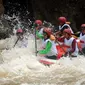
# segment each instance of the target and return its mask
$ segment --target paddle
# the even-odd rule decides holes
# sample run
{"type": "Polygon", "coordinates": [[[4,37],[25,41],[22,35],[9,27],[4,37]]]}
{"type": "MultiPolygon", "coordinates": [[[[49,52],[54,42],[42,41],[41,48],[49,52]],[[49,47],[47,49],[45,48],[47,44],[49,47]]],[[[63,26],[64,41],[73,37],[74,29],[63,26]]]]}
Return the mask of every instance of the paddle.
{"type": "Polygon", "coordinates": [[[70,35],[76,39],[78,39],[78,37],[74,35],[70,35]]]}
{"type": "Polygon", "coordinates": [[[84,57],[85,57],[85,55],[83,51],[79,48],[78,48],[80,52],[81,52],[84,57]]]}
{"type": "MultiPolygon", "coordinates": [[[[61,44],[57,41],[56,41],[60,47],[64,52],[64,54],[63,55],[59,54],[58,56],[60,57],[65,55],[66,51],[66,49],[64,49],[62,45],[59,45],[61,44]]],[[[68,51],[68,55],[70,58],[72,60],[69,52],[68,51]]],[[[64,46],[68,48],[70,47],[66,46],[64,46]]]]}
{"type": "Polygon", "coordinates": [[[84,55],[83,51],[80,51],[84,57],[85,57],[85,53],[84,55]]]}
{"type": "Polygon", "coordinates": [[[60,47],[61,47],[64,52],[66,52],[63,47],[62,47],[58,41],[56,41],[60,47]]]}
{"type": "Polygon", "coordinates": [[[20,38],[19,36],[15,43],[13,47],[14,48],[19,40],[20,38]]]}
{"type": "Polygon", "coordinates": [[[37,57],[37,42],[36,31],[36,26],[35,28],[35,54],[37,57]]]}
{"type": "Polygon", "coordinates": [[[79,37],[79,36],[81,32],[79,31],[73,34],[78,37],[79,37]]]}
{"type": "MultiPolygon", "coordinates": [[[[13,49],[15,47],[20,38],[19,36],[18,38],[13,46],[13,49]]],[[[6,48],[6,50],[9,50],[9,48],[6,48]]]]}
{"type": "Polygon", "coordinates": [[[62,47],[58,41],[56,41],[62,50],[66,53],[66,52],[63,47],[62,47]]]}

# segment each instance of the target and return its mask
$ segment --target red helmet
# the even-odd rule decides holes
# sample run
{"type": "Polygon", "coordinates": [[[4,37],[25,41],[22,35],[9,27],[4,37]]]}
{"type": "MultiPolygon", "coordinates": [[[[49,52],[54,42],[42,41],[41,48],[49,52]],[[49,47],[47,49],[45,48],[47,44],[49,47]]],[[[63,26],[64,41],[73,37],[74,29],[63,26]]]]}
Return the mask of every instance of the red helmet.
{"type": "Polygon", "coordinates": [[[52,32],[50,28],[46,28],[42,31],[45,32],[49,37],[52,33],[52,32]]]}
{"type": "Polygon", "coordinates": [[[81,27],[85,27],[85,24],[82,24],[81,27]]]}
{"type": "Polygon", "coordinates": [[[62,32],[68,33],[70,36],[72,34],[70,29],[68,28],[69,29],[64,29],[64,31],[62,32]]]}
{"type": "Polygon", "coordinates": [[[43,24],[41,20],[36,20],[35,23],[36,24],[42,25],[43,24]]]}
{"type": "Polygon", "coordinates": [[[17,33],[23,33],[23,30],[21,29],[19,29],[18,28],[17,33]]]}
{"type": "Polygon", "coordinates": [[[58,20],[60,23],[66,23],[66,21],[67,21],[65,17],[59,17],[58,20]]]}

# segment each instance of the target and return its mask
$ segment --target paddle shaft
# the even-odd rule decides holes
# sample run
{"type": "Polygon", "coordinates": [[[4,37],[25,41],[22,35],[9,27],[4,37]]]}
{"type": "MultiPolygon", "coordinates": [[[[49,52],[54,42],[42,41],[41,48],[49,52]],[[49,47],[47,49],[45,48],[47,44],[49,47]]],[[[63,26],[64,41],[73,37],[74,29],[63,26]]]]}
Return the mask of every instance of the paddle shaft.
{"type": "Polygon", "coordinates": [[[60,47],[61,47],[64,52],[66,52],[63,48],[58,41],[56,41],[60,47]]]}
{"type": "MultiPolygon", "coordinates": [[[[58,41],[56,41],[65,53],[66,53],[66,52],[63,47],[62,47],[58,41]]],[[[72,61],[70,54],[69,56],[72,61]]],[[[68,53],[69,55],[69,52],[68,53]]]]}
{"type": "Polygon", "coordinates": [[[37,44],[36,33],[36,26],[35,28],[35,54],[37,57],[37,44]]]}
{"type": "Polygon", "coordinates": [[[13,47],[13,49],[16,45],[20,37],[19,36],[13,47]]]}
{"type": "Polygon", "coordinates": [[[85,58],[85,54],[81,51],[81,52],[85,58]]]}
{"type": "Polygon", "coordinates": [[[81,49],[79,47],[79,50],[82,54],[85,58],[85,55],[81,49]]]}

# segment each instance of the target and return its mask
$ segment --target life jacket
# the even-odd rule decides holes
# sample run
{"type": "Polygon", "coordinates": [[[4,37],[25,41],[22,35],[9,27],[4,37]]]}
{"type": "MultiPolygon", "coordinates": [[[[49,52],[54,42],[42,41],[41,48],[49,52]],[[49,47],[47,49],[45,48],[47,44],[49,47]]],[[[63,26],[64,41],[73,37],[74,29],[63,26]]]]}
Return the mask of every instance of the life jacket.
{"type": "Polygon", "coordinates": [[[43,32],[44,28],[42,28],[39,30],[39,34],[42,34],[43,36],[43,32]]]}
{"type": "Polygon", "coordinates": [[[80,34],[79,38],[80,37],[84,36],[81,32],[80,34]]]}
{"type": "Polygon", "coordinates": [[[68,24],[65,24],[62,26],[59,26],[59,30],[61,30],[65,27],[64,26],[66,26],[70,29],[72,34],[73,34],[73,32],[71,28],[68,24]]]}
{"type": "Polygon", "coordinates": [[[44,41],[43,45],[44,49],[48,41],[52,43],[52,46],[50,52],[49,52],[45,55],[50,56],[57,55],[57,51],[55,41],[48,39],[44,41]]]}
{"type": "Polygon", "coordinates": [[[75,40],[77,41],[78,48],[81,52],[82,48],[81,45],[81,41],[79,39],[75,40]]]}
{"type": "Polygon", "coordinates": [[[84,48],[85,46],[85,35],[82,35],[82,33],[80,33],[80,37],[79,38],[81,42],[81,48],[84,48]]]}
{"type": "MultiPolygon", "coordinates": [[[[66,45],[70,47],[71,48],[68,48],[67,52],[71,51],[72,47],[72,43],[75,38],[71,37],[68,41],[65,37],[64,44],[66,45]]],[[[75,51],[72,53],[72,55],[77,56],[78,54],[78,50],[79,52],[78,48],[78,44],[76,43],[75,51]]]]}
{"type": "MultiPolygon", "coordinates": [[[[81,52],[82,49],[82,45],[84,42],[84,41],[79,39],[79,38],[74,35],[71,36],[75,38],[77,42],[78,48],[81,52]]],[[[82,33],[80,36],[82,37],[82,33]]]]}

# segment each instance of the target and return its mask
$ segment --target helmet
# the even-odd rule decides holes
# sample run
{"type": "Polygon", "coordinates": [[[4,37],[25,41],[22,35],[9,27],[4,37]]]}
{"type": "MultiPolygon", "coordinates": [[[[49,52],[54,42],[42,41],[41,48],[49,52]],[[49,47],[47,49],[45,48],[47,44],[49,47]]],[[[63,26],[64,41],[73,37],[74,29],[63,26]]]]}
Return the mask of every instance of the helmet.
{"type": "Polygon", "coordinates": [[[36,20],[35,23],[36,24],[42,25],[43,24],[41,20],[36,20]]]}
{"type": "Polygon", "coordinates": [[[67,21],[65,17],[59,17],[58,20],[60,23],[66,23],[66,21],[67,21]]]}
{"type": "Polygon", "coordinates": [[[46,28],[42,31],[45,33],[49,36],[53,33],[52,32],[50,28],[46,28]]]}
{"type": "Polygon", "coordinates": [[[19,29],[18,28],[17,33],[23,33],[23,30],[21,29],[19,29]]]}
{"type": "Polygon", "coordinates": [[[70,36],[72,34],[70,29],[68,28],[69,29],[64,29],[64,31],[62,32],[68,33],[70,36]]]}
{"type": "Polygon", "coordinates": [[[85,28],[85,24],[83,24],[82,23],[81,28],[85,28]]]}

